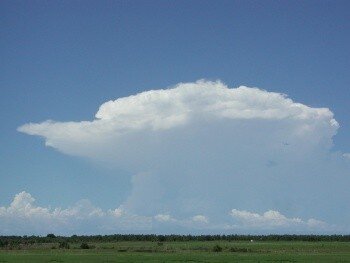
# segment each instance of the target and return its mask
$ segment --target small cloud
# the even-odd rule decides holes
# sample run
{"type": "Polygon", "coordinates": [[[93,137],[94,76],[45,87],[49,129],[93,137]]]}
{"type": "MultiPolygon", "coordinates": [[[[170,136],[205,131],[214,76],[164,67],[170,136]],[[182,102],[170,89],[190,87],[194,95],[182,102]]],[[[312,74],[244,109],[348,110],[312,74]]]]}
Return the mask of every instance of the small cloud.
{"type": "Polygon", "coordinates": [[[155,220],[157,220],[159,222],[165,222],[174,221],[174,219],[168,214],[159,214],[155,216],[154,215],[155,220]]]}
{"type": "Polygon", "coordinates": [[[312,219],[307,220],[307,225],[312,228],[325,228],[327,227],[327,223],[326,223],[323,221],[311,218],[312,219]]]}
{"type": "Polygon", "coordinates": [[[208,224],[209,222],[208,218],[206,216],[202,215],[195,215],[197,216],[193,216],[192,219],[193,222],[196,222],[208,224]]]}
{"type": "Polygon", "coordinates": [[[119,218],[120,217],[124,214],[124,210],[120,207],[118,208],[117,208],[113,210],[109,209],[111,210],[108,210],[108,212],[109,214],[114,216],[115,217],[119,218]]]}

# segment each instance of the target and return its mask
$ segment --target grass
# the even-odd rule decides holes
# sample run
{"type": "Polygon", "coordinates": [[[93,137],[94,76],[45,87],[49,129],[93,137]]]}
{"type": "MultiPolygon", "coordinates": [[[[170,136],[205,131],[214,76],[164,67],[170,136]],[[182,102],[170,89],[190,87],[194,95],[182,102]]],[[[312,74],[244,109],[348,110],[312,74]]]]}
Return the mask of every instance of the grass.
{"type": "Polygon", "coordinates": [[[58,247],[58,244],[38,244],[11,250],[0,250],[0,263],[7,262],[24,262],[28,263],[41,262],[119,262],[350,262],[350,242],[290,242],[286,241],[272,242],[231,242],[225,241],[219,242],[211,241],[203,242],[199,241],[183,242],[166,242],[162,243],[156,242],[138,241],[134,242],[98,243],[90,244],[93,249],[80,249],[80,243],[70,244],[70,249],[52,249],[52,247],[58,247]],[[213,250],[218,251],[217,247],[223,248],[218,253],[213,250]]]}

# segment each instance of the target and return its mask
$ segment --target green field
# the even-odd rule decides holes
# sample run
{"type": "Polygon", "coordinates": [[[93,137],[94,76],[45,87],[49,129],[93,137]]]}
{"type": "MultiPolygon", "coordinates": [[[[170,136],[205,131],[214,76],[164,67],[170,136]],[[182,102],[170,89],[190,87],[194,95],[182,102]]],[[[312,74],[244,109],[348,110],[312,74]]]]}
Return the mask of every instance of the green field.
{"type": "Polygon", "coordinates": [[[124,242],[106,243],[100,243],[88,244],[93,248],[87,249],[79,249],[80,244],[70,244],[70,249],[58,249],[58,244],[54,243],[48,244],[36,244],[18,249],[6,249],[0,250],[0,262],[87,262],[85,263],[94,262],[350,262],[350,242],[334,242],[276,241],[272,242],[264,241],[257,242],[237,241],[199,241],[177,242],[165,242],[137,241],[133,242],[123,241],[124,242]],[[217,245],[223,250],[219,252],[214,252],[214,248],[217,245]]]}

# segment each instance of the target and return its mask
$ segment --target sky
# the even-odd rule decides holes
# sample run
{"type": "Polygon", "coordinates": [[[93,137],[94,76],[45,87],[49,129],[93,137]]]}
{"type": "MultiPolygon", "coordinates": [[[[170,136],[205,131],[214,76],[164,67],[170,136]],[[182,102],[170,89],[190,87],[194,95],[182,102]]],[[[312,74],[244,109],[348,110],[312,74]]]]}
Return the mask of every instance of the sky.
{"type": "Polygon", "coordinates": [[[349,114],[350,88],[350,5],[347,1],[75,1],[0,1],[0,121],[0,234],[63,234],[158,233],[200,234],[205,233],[248,234],[293,233],[349,234],[350,214],[350,119],[349,114]]]}

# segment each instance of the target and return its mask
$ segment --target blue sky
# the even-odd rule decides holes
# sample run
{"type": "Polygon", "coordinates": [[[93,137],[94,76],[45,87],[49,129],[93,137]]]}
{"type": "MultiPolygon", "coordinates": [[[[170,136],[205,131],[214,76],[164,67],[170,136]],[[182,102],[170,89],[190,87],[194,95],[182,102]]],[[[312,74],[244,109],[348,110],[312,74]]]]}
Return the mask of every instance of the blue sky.
{"type": "MultiPolygon", "coordinates": [[[[105,211],[130,203],[135,191],[143,192],[132,183],[140,179],[136,172],[122,162],[110,166],[110,160],[87,157],[83,154],[62,153],[61,141],[52,147],[45,147],[42,138],[30,136],[17,131],[18,127],[27,123],[40,123],[50,119],[64,123],[70,121],[92,121],[102,103],[153,89],[164,89],[180,83],[195,82],[200,79],[215,81],[220,80],[232,89],[242,85],[285,94],[294,101],[315,108],[329,108],[340,125],[335,135],[323,135],[328,139],[333,140],[334,146],[326,149],[328,155],[335,153],[341,155],[350,151],[350,120],[349,116],[350,85],[350,36],[349,1],[215,1],[121,1],[30,1],[1,1],[0,6],[0,73],[1,104],[0,118],[2,122],[0,136],[0,207],[9,207],[15,195],[24,191],[34,197],[39,207],[73,207],[78,200],[87,199],[96,207],[105,211]]],[[[308,208],[291,210],[286,209],[286,203],[293,207],[293,200],[277,203],[278,196],[265,197],[271,201],[270,207],[264,207],[252,201],[241,207],[232,207],[226,212],[236,209],[261,215],[267,211],[278,211],[288,218],[316,219],[337,226],[326,231],[349,231],[340,226],[345,222],[333,220],[336,215],[346,220],[350,215],[345,213],[347,193],[342,189],[349,186],[349,180],[342,177],[332,190],[345,193],[333,202],[334,210],[316,210],[314,215],[305,213],[308,208]]],[[[169,225],[161,226],[158,231],[193,231],[202,227],[193,225],[194,217],[204,224],[206,220],[205,209],[192,214],[181,211],[175,212],[168,208],[157,212],[169,225]]],[[[348,164],[339,164],[337,160],[322,170],[333,171],[338,177],[349,173],[348,164]]],[[[318,197],[317,202],[326,202],[326,197],[322,197],[325,189],[320,186],[313,195],[318,197]]],[[[293,177],[280,181],[306,185],[311,184],[312,178],[307,183],[293,177]]],[[[159,190],[156,185],[161,181],[157,176],[148,182],[150,189],[159,190]]],[[[210,140],[216,136],[218,131],[213,131],[208,127],[208,134],[197,135],[210,140]]],[[[185,155],[191,150],[179,147],[173,157],[185,155]]],[[[8,232],[23,233],[20,229],[7,223],[8,232]]],[[[269,232],[278,230],[257,228],[253,231],[269,232]]],[[[258,192],[264,181],[251,187],[258,192]]],[[[311,161],[321,167],[320,156],[311,161]]],[[[77,231],[88,232],[87,227],[78,230],[73,227],[70,233],[77,231]]],[[[210,194],[211,189],[205,184],[200,186],[210,194]]],[[[137,163],[135,154],[130,156],[130,161],[137,163]]],[[[272,159],[268,161],[272,166],[279,161],[272,159]]],[[[172,192],[171,183],[163,188],[172,192]]],[[[222,169],[212,165],[213,173],[222,169]]],[[[168,173],[161,166],[157,172],[168,173]]],[[[311,151],[324,152],[315,146],[311,151]]],[[[153,216],[143,211],[140,216],[153,216]]],[[[238,219],[243,213],[233,212],[238,219]]],[[[280,231],[296,231],[294,227],[280,231]]],[[[228,127],[227,133],[231,132],[236,127],[228,127]]],[[[236,197],[234,192],[224,198],[236,197]]],[[[303,225],[300,231],[310,231],[303,225]]],[[[330,177],[320,183],[326,185],[330,177]]],[[[262,216],[257,226],[266,219],[262,216]]],[[[251,231],[243,228],[234,231],[251,231]]],[[[327,134],[322,128],[320,134],[327,134]]],[[[290,160],[296,161],[294,154],[290,160]]]]}

